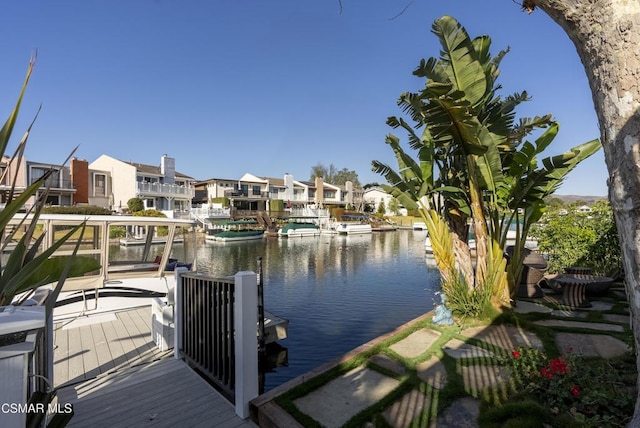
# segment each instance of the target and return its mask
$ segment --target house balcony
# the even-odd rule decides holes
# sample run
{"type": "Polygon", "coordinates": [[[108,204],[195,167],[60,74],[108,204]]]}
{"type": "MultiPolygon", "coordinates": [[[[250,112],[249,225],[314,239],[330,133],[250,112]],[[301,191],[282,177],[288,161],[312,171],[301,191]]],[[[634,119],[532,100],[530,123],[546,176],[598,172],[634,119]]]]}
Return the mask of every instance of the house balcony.
{"type": "MultiPolygon", "coordinates": [[[[63,191],[70,191],[75,192],[75,186],[71,180],[62,179],[48,178],[41,187],[43,188],[48,187],[53,190],[53,189],[63,191]]],[[[34,184],[40,178],[31,178],[29,181],[29,185],[34,184]]]]}
{"type": "Polygon", "coordinates": [[[257,194],[251,191],[244,192],[240,190],[228,190],[224,192],[224,196],[231,199],[248,199],[261,200],[265,200],[269,199],[269,193],[265,191],[262,191],[257,194]]]}
{"type": "Polygon", "coordinates": [[[192,187],[182,186],[171,184],[137,182],[136,194],[140,197],[162,197],[186,199],[192,200],[195,195],[195,189],[192,187]]]}
{"type": "Polygon", "coordinates": [[[302,202],[306,203],[310,201],[310,198],[303,194],[295,194],[291,197],[286,197],[284,192],[273,193],[273,192],[269,194],[269,198],[272,200],[282,200],[285,202],[289,201],[292,202],[302,202]]]}

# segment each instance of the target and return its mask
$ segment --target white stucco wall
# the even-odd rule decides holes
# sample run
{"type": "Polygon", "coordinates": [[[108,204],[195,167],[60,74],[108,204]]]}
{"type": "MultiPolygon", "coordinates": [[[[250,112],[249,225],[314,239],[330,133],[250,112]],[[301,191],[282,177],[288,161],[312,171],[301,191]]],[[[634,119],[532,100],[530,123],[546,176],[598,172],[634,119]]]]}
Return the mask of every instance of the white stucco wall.
{"type": "Polygon", "coordinates": [[[89,165],[89,169],[96,169],[110,172],[112,180],[112,189],[114,197],[114,209],[117,209],[118,207],[127,208],[127,203],[129,199],[136,197],[136,168],[126,163],[106,155],[102,155],[89,165]]]}

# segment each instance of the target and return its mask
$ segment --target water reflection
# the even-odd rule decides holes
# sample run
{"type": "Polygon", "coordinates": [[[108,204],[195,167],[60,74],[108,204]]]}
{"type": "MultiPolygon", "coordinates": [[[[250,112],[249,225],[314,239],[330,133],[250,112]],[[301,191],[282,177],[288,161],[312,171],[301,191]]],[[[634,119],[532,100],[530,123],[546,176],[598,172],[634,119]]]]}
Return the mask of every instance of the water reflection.
{"type": "MultiPolygon", "coordinates": [[[[435,268],[426,266],[424,244],[425,233],[418,231],[398,231],[354,236],[327,236],[299,238],[266,238],[260,241],[217,243],[199,238],[195,247],[189,242],[175,247],[172,256],[182,260],[191,260],[195,251],[198,270],[216,277],[232,275],[241,270],[257,270],[257,257],[263,257],[265,306],[270,311],[289,320],[289,338],[281,342],[288,350],[288,367],[280,367],[266,377],[266,389],[270,389],[344,353],[432,309],[435,291],[439,288],[439,274],[435,268]]],[[[121,252],[141,251],[135,248],[121,248],[121,252]]]]}

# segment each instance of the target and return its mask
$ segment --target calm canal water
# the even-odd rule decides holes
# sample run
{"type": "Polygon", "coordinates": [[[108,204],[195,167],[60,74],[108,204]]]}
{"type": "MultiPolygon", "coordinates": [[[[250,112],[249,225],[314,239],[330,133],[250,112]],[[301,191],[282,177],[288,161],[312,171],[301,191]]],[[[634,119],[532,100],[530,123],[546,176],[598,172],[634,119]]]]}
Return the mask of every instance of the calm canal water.
{"type": "MultiPolygon", "coordinates": [[[[280,343],[288,352],[288,365],[266,375],[265,389],[269,390],[409,321],[433,308],[435,293],[439,288],[439,272],[434,268],[428,267],[425,260],[424,243],[426,232],[407,230],[351,236],[328,236],[297,238],[268,238],[258,241],[223,243],[199,241],[196,247],[198,270],[216,277],[232,275],[241,270],[257,270],[257,258],[263,257],[265,309],[289,321],[288,337],[280,343]]],[[[174,256],[182,260],[193,259],[183,245],[174,247],[174,256]]]]}

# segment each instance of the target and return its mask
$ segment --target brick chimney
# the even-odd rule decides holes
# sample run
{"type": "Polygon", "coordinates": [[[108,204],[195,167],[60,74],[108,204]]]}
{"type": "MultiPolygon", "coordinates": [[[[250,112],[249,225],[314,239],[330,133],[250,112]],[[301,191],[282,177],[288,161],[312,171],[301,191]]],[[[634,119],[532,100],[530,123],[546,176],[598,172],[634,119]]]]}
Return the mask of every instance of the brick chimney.
{"type": "Polygon", "coordinates": [[[321,177],[316,177],[315,180],[316,193],[315,196],[315,203],[318,204],[322,204],[324,201],[324,193],[323,178],[321,177]]]}
{"type": "Polygon", "coordinates": [[[89,172],[88,163],[86,160],[82,159],[73,158],[70,163],[70,168],[71,180],[76,192],[73,198],[75,203],[83,204],[88,204],[89,200],[89,172]]]}

